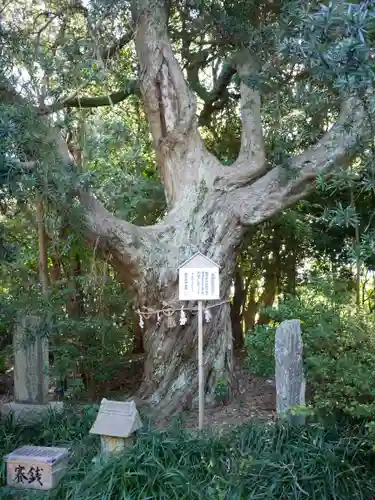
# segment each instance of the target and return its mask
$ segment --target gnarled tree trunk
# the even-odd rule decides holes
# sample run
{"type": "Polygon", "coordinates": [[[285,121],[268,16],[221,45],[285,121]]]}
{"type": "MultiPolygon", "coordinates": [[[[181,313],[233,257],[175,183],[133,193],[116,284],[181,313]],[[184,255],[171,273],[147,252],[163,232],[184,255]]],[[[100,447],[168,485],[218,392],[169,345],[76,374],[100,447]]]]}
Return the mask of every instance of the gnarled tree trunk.
{"type": "MultiPolygon", "coordinates": [[[[150,397],[151,402],[158,405],[159,410],[167,415],[196,404],[198,395],[197,335],[197,315],[187,312],[189,322],[184,326],[180,327],[178,314],[174,318],[177,324],[174,328],[168,328],[168,320],[164,317],[159,326],[154,316],[146,321],[146,327],[144,337],[144,346],[146,354],[144,381],[139,392],[142,397],[150,397]]],[[[214,403],[215,385],[218,380],[226,380],[231,387],[232,377],[232,338],[229,308],[229,303],[211,309],[212,318],[210,322],[204,324],[204,356],[206,400],[207,404],[214,403]]],[[[161,298],[170,304],[176,304],[178,300],[178,292],[177,279],[176,275],[169,279],[164,292],[156,298],[155,293],[142,293],[141,299],[158,308],[162,307],[161,298]]],[[[223,297],[227,296],[231,285],[231,258],[223,268],[221,274],[221,288],[223,297]]],[[[187,307],[197,305],[188,302],[187,307]]],[[[150,280],[147,285],[152,289],[150,280]]],[[[156,289],[159,294],[161,289],[156,289]]]]}
{"type": "MultiPolygon", "coordinates": [[[[107,254],[126,285],[133,290],[137,307],[145,306],[159,308],[165,302],[178,306],[177,267],[198,250],[219,264],[221,279],[221,299],[227,299],[232,281],[235,262],[235,249],[241,240],[246,226],[255,226],[308,194],[314,186],[317,175],[324,174],[338,166],[347,165],[355,154],[359,143],[370,136],[368,118],[361,99],[348,96],[336,123],[317,143],[302,153],[289,159],[288,166],[293,175],[285,176],[285,166],[273,167],[266,162],[262,135],[260,91],[247,85],[258,72],[256,56],[245,50],[233,56],[231,69],[226,75],[230,78],[236,71],[240,78],[240,106],[242,125],[241,146],[238,158],[230,167],[223,166],[205,147],[198,130],[195,96],[186,83],[183,72],[173,54],[168,34],[168,2],[161,0],[131,0],[135,46],[140,67],[139,80],[135,86],[137,96],[140,92],[153,139],[154,146],[168,205],[168,213],[161,222],[151,227],[139,227],[114,217],[88,191],[77,191],[83,209],[87,238],[107,254]]],[[[139,392],[167,416],[194,402],[197,392],[197,327],[195,318],[186,325],[168,329],[165,320],[157,327],[154,318],[147,321],[143,339],[146,356],[144,381],[139,392]]],[[[232,339],[229,304],[214,308],[212,321],[204,328],[204,350],[206,399],[212,402],[217,379],[232,380],[232,339]]],[[[40,110],[28,102],[2,80],[0,86],[0,101],[35,110],[35,119],[46,122],[40,110]]],[[[56,155],[69,170],[74,160],[58,131],[50,126],[49,135],[42,140],[56,147],[56,155]]],[[[42,112],[51,112],[64,106],[93,106],[114,103],[108,96],[83,100],[75,96],[71,99],[64,99],[42,112]]],[[[221,94],[214,88],[208,97],[214,101],[221,94]]],[[[24,162],[25,169],[33,168],[33,161],[24,162]]],[[[131,91],[119,93],[124,96],[131,91]]]]}
{"type": "MultiPolygon", "coordinates": [[[[235,221],[227,221],[223,224],[215,210],[209,215],[206,210],[199,212],[199,206],[195,202],[191,208],[186,206],[177,211],[178,219],[174,222],[172,217],[168,219],[168,224],[153,228],[154,233],[143,247],[141,258],[133,265],[134,273],[137,277],[133,282],[137,309],[143,306],[160,309],[166,304],[179,308],[182,304],[178,300],[178,266],[198,250],[208,256],[220,265],[220,285],[221,297],[224,301],[229,297],[235,263],[235,247],[241,234],[235,221]]],[[[139,391],[141,397],[150,399],[165,416],[195,404],[197,397],[198,386],[197,353],[197,315],[187,311],[188,321],[185,326],[179,326],[179,313],[174,315],[176,326],[169,328],[167,318],[162,315],[160,325],[155,315],[145,320],[143,344],[146,355],[144,381],[139,391]]],[[[232,377],[232,335],[229,302],[211,309],[212,320],[204,325],[204,355],[206,398],[207,404],[214,403],[215,385],[218,380],[226,380],[231,387],[232,377]]],[[[196,306],[196,302],[184,303],[187,308],[196,306]]],[[[199,190],[192,186],[198,195],[199,190]]],[[[123,265],[117,261],[116,265],[123,265]]]]}

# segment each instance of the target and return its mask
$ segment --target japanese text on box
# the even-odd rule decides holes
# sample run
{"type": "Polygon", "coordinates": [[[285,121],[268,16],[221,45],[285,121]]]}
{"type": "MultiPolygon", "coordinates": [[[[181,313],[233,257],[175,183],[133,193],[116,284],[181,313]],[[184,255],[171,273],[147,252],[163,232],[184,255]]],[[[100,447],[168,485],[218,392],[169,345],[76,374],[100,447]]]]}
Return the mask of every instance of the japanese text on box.
{"type": "Polygon", "coordinates": [[[43,469],[35,465],[33,466],[28,466],[17,464],[14,469],[14,476],[13,481],[17,484],[23,483],[31,484],[35,482],[38,482],[40,486],[43,486],[42,479],[42,475],[43,469]]]}

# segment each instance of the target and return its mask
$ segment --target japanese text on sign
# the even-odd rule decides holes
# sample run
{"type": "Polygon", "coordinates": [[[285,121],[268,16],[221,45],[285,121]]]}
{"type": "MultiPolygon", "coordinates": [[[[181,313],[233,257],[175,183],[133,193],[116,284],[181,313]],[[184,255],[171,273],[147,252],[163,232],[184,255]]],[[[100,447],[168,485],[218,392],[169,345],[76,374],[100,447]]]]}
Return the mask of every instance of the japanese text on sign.
{"type": "Polygon", "coordinates": [[[18,484],[22,483],[23,484],[28,483],[26,484],[31,484],[37,481],[43,487],[42,479],[42,475],[43,469],[36,467],[32,466],[27,470],[26,466],[20,465],[16,465],[15,470],[14,481],[18,484]]]}
{"type": "Polygon", "coordinates": [[[206,269],[186,268],[181,270],[180,277],[180,287],[179,294],[180,300],[215,300],[220,298],[219,293],[219,273],[217,268],[206,269]]]}

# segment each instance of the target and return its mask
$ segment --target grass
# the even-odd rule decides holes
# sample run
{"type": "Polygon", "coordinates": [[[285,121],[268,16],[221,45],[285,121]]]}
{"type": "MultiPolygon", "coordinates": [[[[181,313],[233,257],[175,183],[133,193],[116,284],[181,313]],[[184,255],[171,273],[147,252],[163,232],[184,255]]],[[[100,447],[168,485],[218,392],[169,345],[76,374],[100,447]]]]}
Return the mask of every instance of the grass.
{"type": "Polygon", "coordinates": [[[248,425],[222,435],[207,434],[199,436],[178,427],[167,432],[159,432],[147,430],[140,434],[133,449],[103,464],[94,465],[91,461],[99,449],[99,438],[87,434],[96,415],[96,407],[84,406],[77,410],[67,410],[63,416],[50,415],[45,421],[43,426],[28,426],[15,425],[11,419],[0,420],[0,451],[2,456],[23,444],[71,446],[72,458],[69,472],[56,489],[49,493],[31,492],[16,492],[5,487],[5,470],[0,468],[0,498],[4,500],[18,498],[32,499],[37,498],[67,500],[194,499],[230,500],[315,499],[363,499],[369,500],[375,498],[375,462],[361,430],[331,428],[327,431],[317,426],[310,426],[302,429],[271,425],[248,425]]]}

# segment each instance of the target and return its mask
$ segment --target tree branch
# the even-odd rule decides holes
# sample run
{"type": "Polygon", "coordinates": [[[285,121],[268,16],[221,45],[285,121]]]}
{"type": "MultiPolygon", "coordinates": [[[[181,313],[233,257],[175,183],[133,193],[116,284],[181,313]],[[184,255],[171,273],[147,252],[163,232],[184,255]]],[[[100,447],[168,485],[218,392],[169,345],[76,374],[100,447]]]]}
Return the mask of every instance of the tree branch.
{"type": "Polygon", "coordinates": [[[230,169],[224,169],[217,183],[217,190],[231,189],[235,186],[246,185],[265,174],[268,168],[266,160],[261,117],[261,102],[260,91],[255,88],[255,80],[258,73],[258,64],[248,51],[242,51],[234,56],[233,63],[241,80],[240,85],[240,106],[242,126],[240,154],[237,159],[230,169]],[[254,82],[248,80],[253,78],[254,82]]]}
{"type": "Polygon", "coordinates": [[[100,96],[91,96],[93,97],[85,96],[81,97],[72,95],[59,101],[48,107],[40,108],[39,114],[43,115],[52,113],[64,108],[92,108],[113,105],[121,102],[131,95],[140,95],[139,86],[137,80],[130,80],[127,88],[123,90],[109,94],[100,96]]]}
{"type": "Polygon", "coordinates": [[[118,54],[122,48],[128,44],[133,38],[134,34],[133,29],[129,29],[125,34],[120,37],[117,41],[113,43],[110,47],[102,49],[100,53],[103,60],[107,60],[112,58],[118,54]]]}
{"type": "Polygon", "coordinates": [[[210,49],[201,50],[201,51],[192,53],[190,50],[190,43],[183,47],[183,55],[188,61],[189,59],[189,63],[186,67],[186,70],[189,83],[191,87],[198,96],[205,102],[209,99],[209,92],[201,84],[199,78],[199,71],[204,67],[211,52],[210,49]]]}
{"type": "MultiPolygon", "coordinates": [[[[203,147],[197,130],[196,109],[196,99],[185,81],[182,70],[175,58],[172,49],[167,30],[167,10],[165,0],[154,0],[151,5],[148,0],[133,0],[132,4],[133,8],[132,13],[135,25],[135,44],[141,70],[140,86],[145,110],[150,126],[156,152],[156,158],[160,167],[168,205],[173,205],[185,182],[184,178],[183,165],[189,152],[203,147]]],[[[196,171],[200,166],[191,164],[189,169],[196,171]]]]}
{"type": "MultiPolygon", "coordinates": [[[[182,55],[189,63],[186,68],[189,83],[194,92],[204,101],[204,106],[199,116],[199,125],[208,125],[212,114],[216,111],[222,109],[225,105],[229,98],[229,94],[227,88],[233,76],[236,72],[235,67],[229,63],[225,63],[220,74],[214,82],[214,86],[211,91],[207,91],[204,86],[200,83],[199,76],[199,71],[203,69],[207,64],[208,60],[212,54],[212,50],[209,48],[193,53],[190,50],[190,46],[191,40],[186,40],[186,37],[183,37],[182,55]]],[[[198,43],[194,39],[194,44],[198,43]]]]}
{"type": "MultiPolygon", "coordinates": [[[[129,30],[125,33],[115,42],[111,46],[106,48],[102,48],[96,51],[96,55],[102,60],[106,60],[110,59],[119,53],[120,50],[131,41],[134,35],[133,29],[129,27],[129,30]]],[[[96,39],[96,33],[94,32],[90,22],[88,10],[79,0],[75,0],[70,7],[82,13],[86,20],[90,36],[92,36],[94,42],[96,39]]]]}
{"type": "MultiPolygon", "coordinates": [[[[110,252],[117,262],[126,267],[126,275],[121,277],[130,284],[137,278],[134,274],[139,267],[137,262],[142,258],[144,248],[151,245],[152,233],[145,227],[139,227],[115,217],[90,193],[82,189],[77,189],[71,196],[77,196],[84,212],[83,222],[85,238],[95,246],[110,252]]],[[[67,143],[63,139],[59,130],[54,127],[49,127],[49,136],[44,140],[54,148],[56,160],[61,164],[61,168],[67,171],[71,171],[74,160],[69,151],[67,143]]],[[[6,102],[15,106],[23,106],[28,105],[35,114],[35,126],[46,124],[46,118],[40,116],[38,108],[27,103],[25,99],[17,94],[10,86],[3,83],[0,87],[0,98],[6,98],[6,102]]],[[[42,159],[34,161],[30,160],[23,162],[16,159],[13,163],[15,167],[25,170],[30,170],[36,167],[39,161],[44,161],[42,159]]],[[[28,151],[20,151],[28,158],[28,151]]],[[[23,147],[28,148],[27,143],[23,147]]]]}
{"type": "Polygon", "coordinates": [[[242,128],[241,146],[238,161],[239,164],[246,162],[248,165],[248,171],[250,174],[254,171],[263,170],[265,163],[265,153],[262,128],[261,115],[261,102],[260,91],[255,88],[255,79],[258,73],[257,62],[248,53],[244,56],[242,52],[239,56],[240,60],[237,63],[237,70],[241,80],[240,87],[240,104],[242,128]],[[252,77],[254,81],[249,81],[252,77]],[[246,59],[242,60],[243,56],[246,59]]]}
{"type": "Polygon", "coordinates": [[[150,234],[145,227],[139,227],[117,218],[107,211],[99,200],[92,194],[82,189],[77,191],[77,195],[85,214],[84,221],[84,234],[86,239],[95,247],[110,253],[114,258],[126,271],[129,276],[121,276],[130,286],[137,277],[136,273],[139,268],[139,262],[144,256],[143,251],[144,247],[149,245],[150,234]]]}
{"type": "Polygon", "coordinates": [[[235,68],[229,64],[225,64],[218,78],[214,87],[210,93],[205,95],[205,102],[202,110],[199,117],[199,125],[207,125],[210,121],[210,119],[214,111],[222,109],[229,98],[229,94],[227,88],[231,81],[233,76],[236,72],[235,68]]]}
{"type": "Polygon", "coordinates": [[[141,90],[147,115],[151,124],[151,129],[157,148],[162,142],[166,145],[171,146],[176,142],[186,141],[184,135],[189,131],[195,118],[195,98],[189,89],[184,79],[182,71],[174,56],[167,32],[167,25],[166,6],[164,0],[155,0],[151,8],[148,0],[133,0],[133,17],[137,27],[135,37],[136,48],[141,67],[141,90]]]}
{"type": "MultiPolygon", "coordinates": [[[[146,228],[138,227],[132,224],[117,218],[107,211],[104,206],[94,195],[83,189],[77,189],[76,194],[79,200],[84,213],[84,217],[83,221],[85,238],[97,247],[105,251],[109,251],[114,258],[123,265],[127,271],[128,275],[123,277],[129,285],[131,284],[136,277],[133,273],[140,267],[136,265],[143,255],[142,251],[149,238],[149,235],[146,228]]],[[[58,130],[55,129],[56,137],[56,142],[58,146],[58,154],[65,168],[69,168],[73,161],[68,146],[61,136],[58,130]]]]}
{"type": "Polygon", "coordinates": [[[335,169],[347,166],[357,154],[359,145],[368,140],[371,134],[371,129],[366,108],[369,104],[369,99],[366,98],[365,102],[356,97],[350,97],[343,103],[339,118],[329,131],[316,144],[309,148],[305,152],[290,159],[289,164],[285,167],[276,167],[248,186],[237,189],[235,205],[233,209],[242,224],[247,225],[257,224],[267,219],[276,213],[305,197],[313,190],[318,175],[327,175],[335,169]]]}

